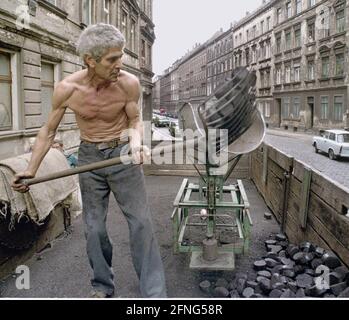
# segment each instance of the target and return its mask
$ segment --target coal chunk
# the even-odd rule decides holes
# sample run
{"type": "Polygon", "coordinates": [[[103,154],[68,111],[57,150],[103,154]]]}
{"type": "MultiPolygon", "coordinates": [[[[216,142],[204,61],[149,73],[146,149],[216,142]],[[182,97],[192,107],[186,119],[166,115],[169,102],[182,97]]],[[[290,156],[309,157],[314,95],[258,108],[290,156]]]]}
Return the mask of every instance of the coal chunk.
{"type": "Polygon", "coordinates": [[[255,281],[247,281],[246,284],[246,286],[251,288],[254,289],[258,286],[258,283],[255,281]]]}
{"type": "Polygon", "coordinates": [[[301,288],[308,288],[312,286],[314,281],[314,278],[311,276],[307,274],[299,274],[301,275],[297,275],[296,278],[297,286],[301,288]]]}
{"type": "Polygon", "coordinates": [[[206,293],[209,293],[211,289],[211,285],[210,281],[206,280],[205,280],[201,282],[200,282],[199,286],[202,291],[206,293]]]}
{"type": "Polygon", "coordinates": [[[301,262],[304,258],[305,254],[302,252],[298,252],[292,256],[292,259],[297,263],[303,263],[301,262]]]}
{"type": "Polygon", "coordinates": [[[330,286],[331,291],[335,296],[339,296],[347,287],[347,286],[346,282],[342,282],[342,283],[335,284],[330,286]]]}
{"type": "Polygon", "coordinates": [[[268,247],[270,245],[276,245],[277,243],[277,241],[275,240],[269,239],[271,240],[266,240],[265,242],[265,246],[268,247]]]}
{"type": "Polygon", "coordinates": [[[296,296],[294,292],[289,289],[286,289],[282,294],[280,297],[281,298],[295,298],[296,296]]]}
{"type": "Polygon", "coordinates": [[[319,247],[318,246],[315,250],[315,253],[316,257],[321,258],[323,258],[321,257],[325,254],[325,250],[323,248],[319,247]]]}
{"type": "Polygon", "coordinates": [[[305,289],[305,292],[307,296],[314,297],[322,297],[327,291],[327,289],[325,288],[319,288],[319,287],[315,285],[305,289]]]}
{"type": "Polygon", "coordinates": [[[261,271],[257,272],[257,276],[261,277],[270,278],[271,278],[271,273],[268,271],[262,270],[264,271],[261,271]]]}
{"type": "Polygon", "coordinates": [[[303,288],[299,288],[296,293],[296,298],[304,298],[306,297],[305,290],[303,288]]]}
{"type": "Polygon", "coordinates": [[[269,293],[271,290],[270,280],[266,278],[261,278],[263,279],[259,279],[261,280],[257,282],[259,282],[259,286],[264,294],[269,294],[269,293]]]}
{"type": "Polygon", "coordinates": [[[259,261],[255,261],[254,264],[254,269],[258,271],[264,270],[265,269],[267,265],[265,261],[263,260],[257,260],[259,261]]]}
{"type": "Polygon", "coordinates": [[[274,289],[270,292],[269,297],[272,298],[280,298],[283,292],[280,290],[278,289],[274,289]]]}
{"type": "Polygon", "coordinates": [[[296,275],[294,271],[290,269],[286,269],[282,270],[282,275],[284,275],[286,277],[291,278],[295,278],[296,275]]]}
{"type": "Polygon", "coordinates": [[[281,263],[278,263],[280,262],[274,260],[274,259],[267,258],[263,260],[267,263],[266,264],[269,268],[273,268],[281,263]]]}
{"type": "Polygon", "coordinates": [[[215,287],[221,287],[228,288],[229,284],[227,280],[223,278],[218,278],[215,284],[215,287]]]}
{"type": "Polygon", "coordinates": [[[347,288],[338,295],[338,297],[343,298],[349,298],[349,287],[347,288]]]}
{"type": "Polygon", "coordinates": [[[249,287],[245,288],[242,294],[243,297],[246,298],[251,298],[255,293],[253,288],[252,288],[249,287]]]}
{"type": "Polygon", "coordinates": [[[286,241],[287,239],[286,235],[279,233],[280,234],[276,234],[275,239],[278,241],[286,241]]]}
{"type": "Polygon", "coordinates": [[[265,212],[264,214],[264,218],[268,220],[271,220],[272,218],[272,214],[268,212],[265,212]]]}
{"type": "Polygon", "coordinates": [[[283,249],[282,246],[278,245],[268,245],[267,248],[268,251],[278,254],[283,249]]]}
{"type": "Polygon", "coordinates": [[[230,294],[229,294],[231,298],[240,298],[240,296],[238,292],[236,291],[238,290],[234,290],[230,291],[230,294]]]}
{"type": "Polygon", "coordinates": [[[229,292],[226,288],[222,287],[216,287],[213,291],[213,296],[215,297],[219,297],[223,298],[228,297],[230,293],[229,292]]]}
{"type": "Polygon", "coordinates": [[[299,247],[300,247],[301,250],[306,253],[312,252],[316,249],[315,248],[310,242],[302,242],[299,247]]]}
{"type": "Polygon", "coordinates": [[[327,252],[329,253],[325,253],[322,257],[322,260],[323,264],[330,268],[330,269],[334,269],[342,265],[339,259],[334,253],[330,252],[327,252]]]}
{"type": "Polygon", "coordinates": [[[318,266],[322,265],[322,260],[320,258],[316,258],[312,260],[310,264],[313,269],[315,270],[318,266]]]}
{"type": "Polygon", "coordinates": [[[300,251],[298,247],[299,246],[296,246],[292,244],[291,244],[287,247],[286,251],[289,257],[293,257],[294,255],[300,251]]]}
{"type": "Polygon", "coordinates": [[[246,281],[247,283],[246,279],[239,278],[241,279],[238,279],[237,283],[237,287],[236,289],[239,294],[242,295],[243,292],[246,287],[246,281]]]}

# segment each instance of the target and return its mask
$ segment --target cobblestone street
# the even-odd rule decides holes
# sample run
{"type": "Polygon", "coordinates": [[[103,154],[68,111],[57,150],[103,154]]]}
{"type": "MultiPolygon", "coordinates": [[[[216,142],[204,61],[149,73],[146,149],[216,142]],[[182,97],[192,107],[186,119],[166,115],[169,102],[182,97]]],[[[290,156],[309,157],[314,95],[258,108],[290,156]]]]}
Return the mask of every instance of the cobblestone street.
{"type": "Polygon", "coordinates": [[[348,188],[349,188],[349,159],[331,160],[328,158],[327,154],[323,153],[316,154],[312,145],[312,135],[296,133],[290,133],[280,130],[268,130],[265,140],[265,142],[277,148],[281,151],[305,163],[328,177],[338,183],[348,188]]]}

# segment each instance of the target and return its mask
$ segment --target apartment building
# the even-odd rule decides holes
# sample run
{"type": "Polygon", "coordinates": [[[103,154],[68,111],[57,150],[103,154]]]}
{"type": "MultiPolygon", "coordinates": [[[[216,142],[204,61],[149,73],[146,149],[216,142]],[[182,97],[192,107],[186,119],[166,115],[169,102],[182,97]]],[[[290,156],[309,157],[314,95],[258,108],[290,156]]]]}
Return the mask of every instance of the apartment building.
{"type": "Polygon", "coordinates": [[[252,13],[247,13],[246,17],[233,26],[234,47],[233,54],[234,68],[244,66],[255,73],[257,78],[256,91],[256,102],[267,123],[272,121],[273,115],[271,112],[271,107],[273,103],[272,88],[272,76],[273,72],[272,53],[273,26],[274,22],[273,7],[276,1],[265,2],[252,13]]]}
{"type": "Polygon", "coordinates": [[[274,7],[274,40],[273,63],[275,67],[274,72],[273,96],[274,100],[272,124],[286,129],[299,130],[312,130],[349,127],[348,118],[348,13],[348,2],[344,0],[327,1],[315,0],[283,0],[276,3],[274,7]]]}

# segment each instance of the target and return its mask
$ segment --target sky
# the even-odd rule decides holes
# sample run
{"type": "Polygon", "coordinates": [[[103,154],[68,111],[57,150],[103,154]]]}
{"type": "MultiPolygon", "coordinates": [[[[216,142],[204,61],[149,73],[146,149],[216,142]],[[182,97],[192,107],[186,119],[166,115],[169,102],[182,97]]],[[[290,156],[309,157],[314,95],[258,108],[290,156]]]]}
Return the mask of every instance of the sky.
{"type": "Polygon", "coordinates": [[[153,72],[157,75],[162,74],[164,70],[181,57],[197,43],[203,43],[207,40],[217,31],[222,27],[225,32],[234,21],[238,21],[245,16],[247,11],[251,12],[262,5],[262,0],[153,0],[153,21],[155,25],[155,31],[156,39],[153,48],[153,72]]]}

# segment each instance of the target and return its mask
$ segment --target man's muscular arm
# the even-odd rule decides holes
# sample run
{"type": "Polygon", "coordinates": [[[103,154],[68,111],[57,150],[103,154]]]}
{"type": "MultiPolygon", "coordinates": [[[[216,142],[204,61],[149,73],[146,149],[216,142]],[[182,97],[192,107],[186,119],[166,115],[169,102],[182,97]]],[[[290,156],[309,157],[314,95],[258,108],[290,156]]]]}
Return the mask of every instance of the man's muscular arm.
{"type": "MultiPolygon", "coordinates": [[[[140,109],[138,104],[141,92],[141,89],[139,81],[136,77],[132,76],[129,81],[128,100],[125,109],[127,115],[129,120],[130,138],[130,146],[133,156],[135,163],[139,163],[143,162],[143,152],[139,152],[141,145],[142,147],[143,131],[143,125],[141,120],[140,109]]],[[[149,156],[149,150],[144,150],[147,156],[149,156]]],[[[143,149],[147,147],[143,147],[143,149]]]]}
{"type": "Polygon", "coordinates": [[[52,109],[49,115],[47,123],[41,128],[37,136],[30,161],[26,170],[23,172],[16,174],[12,184],[13,190],[21,192],[25,192],[29,190],[29,187],[20,183],[19,181],[24,178],[30,178],[34,177],[43,159],[53,143],[57,128],[65,112],[66,108],[65,103],[71,95],[73,91],[72,85],[62,81],[57,86],[54,91],[52,101],[52,109]]]}

